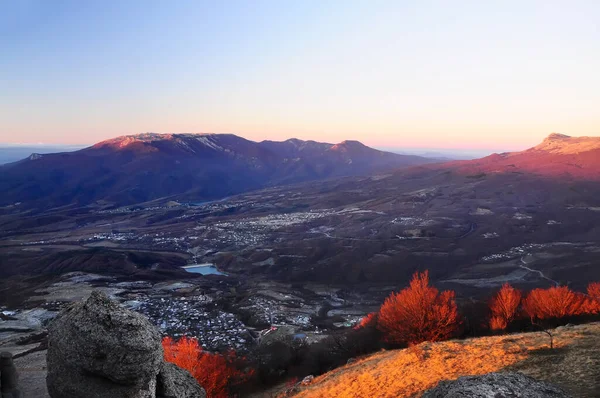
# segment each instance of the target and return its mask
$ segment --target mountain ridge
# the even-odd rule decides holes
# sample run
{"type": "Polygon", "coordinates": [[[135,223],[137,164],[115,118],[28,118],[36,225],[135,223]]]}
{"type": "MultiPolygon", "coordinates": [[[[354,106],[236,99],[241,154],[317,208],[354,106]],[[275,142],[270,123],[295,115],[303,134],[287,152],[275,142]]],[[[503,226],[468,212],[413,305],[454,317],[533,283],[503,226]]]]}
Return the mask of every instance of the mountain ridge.
{"type": "Polygon", "coordinates": [[[492,173],[528,173],[545,177],[559,177],[593,179],[600,179],[600,137],[573,137],[562,134],[552,133],[539,144],[523,151],[515,152],[495,153],[479,159],[449,162],[441,166],[452,169],[465,174],[492,173]]]}
{"type": "Polygon", "coordinates": [[[17,202],[44,208],[75,204],[86,205],[102,200],[119,205],[128,205],[166,197],[177,196],[183,200],[210,200],[269,186],[335,177],[367,174],[381,170],[429,163],[434,160],[416,156],[400,155],[376,150],[357,142],[347,141],[337,144],[322,143],[292,139],[280,142],[274,141],[255,142],[232,134],[166,134],[145,133],[113,138],[74,152],[34,155],[17,162],[1,166],[0,187],[5,194],[0,201],[0,205],[10,205],[17,202]]]}

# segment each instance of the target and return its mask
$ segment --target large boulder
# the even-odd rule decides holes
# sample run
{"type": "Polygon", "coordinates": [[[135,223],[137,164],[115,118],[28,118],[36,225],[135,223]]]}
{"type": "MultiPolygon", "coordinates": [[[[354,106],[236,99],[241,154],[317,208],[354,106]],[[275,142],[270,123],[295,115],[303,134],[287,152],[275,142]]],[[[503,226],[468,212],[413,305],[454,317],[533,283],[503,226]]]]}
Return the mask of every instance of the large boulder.
{"type": "Polygon", "coordinates": [[[442,381],[434,388],[425,392],[421,398],[571,398],[571,396],[562,390],[548,383],[538,381],[520,373],[506,372],[508,373],[491,373],[479,376],[467,376],[451,381],[442,381]]]}
{"type": "Polygon", "coordinates": [[[171,363],[164,362],[158,375],[157,383],[156,398],[205,398],[206,394],[204,390],[192,376],[189,372],[171,363]]]}
{"type": "MultiPolygon", "coordinates": [[[[144,316],[126,309],[110,299],[102,293],[95,291],[87,301],[72,306],[61,312],[49,326],[47,364],[47,385],[50,396],[54,398],[64,397],[75,398],[155,398],[157,390],[157,379],[159,372],[169,366],[164,364],[160,333],[156,329],[144,316]]],[[[172,370],[161,378],[161,386],[169,386],[174,382],[168,377],[175,377],[176,371],[172,370]]],[[[203,397],[200,393],[196,395],[190,394],[185,397],[203,397]]],[[[175,380],[183,380],[183,376],[178,375],[175,380]]],[[[196,382],[192,379],[197,387],[203,392],[196,382]]],[[[188,377],[186,385],[191,383],[188,377]]]]}

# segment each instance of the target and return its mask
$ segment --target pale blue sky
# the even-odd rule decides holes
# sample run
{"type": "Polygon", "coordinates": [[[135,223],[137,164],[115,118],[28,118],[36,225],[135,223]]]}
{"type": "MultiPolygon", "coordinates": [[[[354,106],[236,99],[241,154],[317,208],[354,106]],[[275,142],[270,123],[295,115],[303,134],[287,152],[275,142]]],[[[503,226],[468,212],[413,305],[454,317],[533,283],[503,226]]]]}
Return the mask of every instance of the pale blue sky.
{"type": "Polygon", "coordinates": [[[574,135],[600,135],[600,2],[596,1],[295,1],[122,1],[0,0],[0,142],[91,143],[118,135],[146,132],[232,132],[254,140],[296,137],[334,142],[355,138],[373,146],[404,147],[516,149],[531,146],[553,131],[574,135]]]}

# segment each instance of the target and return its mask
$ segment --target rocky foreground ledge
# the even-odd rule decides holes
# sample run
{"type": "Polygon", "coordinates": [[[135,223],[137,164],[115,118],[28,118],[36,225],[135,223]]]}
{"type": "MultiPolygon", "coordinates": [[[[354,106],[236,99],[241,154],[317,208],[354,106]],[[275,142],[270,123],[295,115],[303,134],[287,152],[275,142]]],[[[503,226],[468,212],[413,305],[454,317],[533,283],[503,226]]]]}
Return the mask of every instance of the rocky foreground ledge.
{"type": "Polygon", "coordinates": [[[572,398],[571,396],[559,388],[548,383],[535,380],[520,373],[507,372],[505,373],[491,373],[479,376],[472,376],[462,377],[456,380],[440,382],[435,388],[424,393],[423,398],[476,398],[499,397],[522,398],[572,398]]]}
{"type": "Polygon", "coordinates": [[[205,398],[205,392],[193,377],[185,370],[164,361],[160,335],[157,329],[142,315],[126,309],[110,299],[103,293],[96,291],[84,302],[75,304],[61,312],[48,328],[47,376],[46,380],[49,396],[54,398],[205,398]]]}

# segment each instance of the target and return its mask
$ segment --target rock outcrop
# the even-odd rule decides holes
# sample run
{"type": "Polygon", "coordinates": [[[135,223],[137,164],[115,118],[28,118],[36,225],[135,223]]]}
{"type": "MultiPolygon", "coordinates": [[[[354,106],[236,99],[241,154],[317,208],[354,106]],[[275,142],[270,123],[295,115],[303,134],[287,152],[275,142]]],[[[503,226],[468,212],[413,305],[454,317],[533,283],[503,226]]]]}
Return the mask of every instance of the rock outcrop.
{"type": "Polygon", "coordinates": [[[51,397],[90,398],[153,398],[157,396],[157,391],[170,393],[172,384],[181,383],[176,387],[190,391],[190,395],[180,395],[184,397],[204,397],[204,392],[195,380],[183,369],[173,370],[170,365],[164,364],[160,334],[152,324],[142,315],[124,308],[100,292],[93,292],[87,301],[73,305],[61,312],[49,326],[47,363],[48,369],[47,381],[48,391],[51,397]]]}
{"type": "Polygon", "coordinates": [[[173,364],[167,362],[163,362],[157,381],[157,398],[188,398],[205,397],[205,393],[201,386],[196,381],[189,372],[173,364]]]}
{"type": "Polygon", "coordinates": [[[479,376],[470,376],[458,378],[457,380],[440,382],[436,387],[424,393],[423,398],[486,398],[490,397],[501,398],[571,398],[568,394],[553,385],[533,379],[520,373],[491,373],[479,376]]]}
{"type": "Polygon", "coordinates": [[[0,398],[21,398],[22,396],[20,391],[18,388],[18,375],[13,360],[12,354],[8,352],[2,352],[0,355],[0,398]]]}

